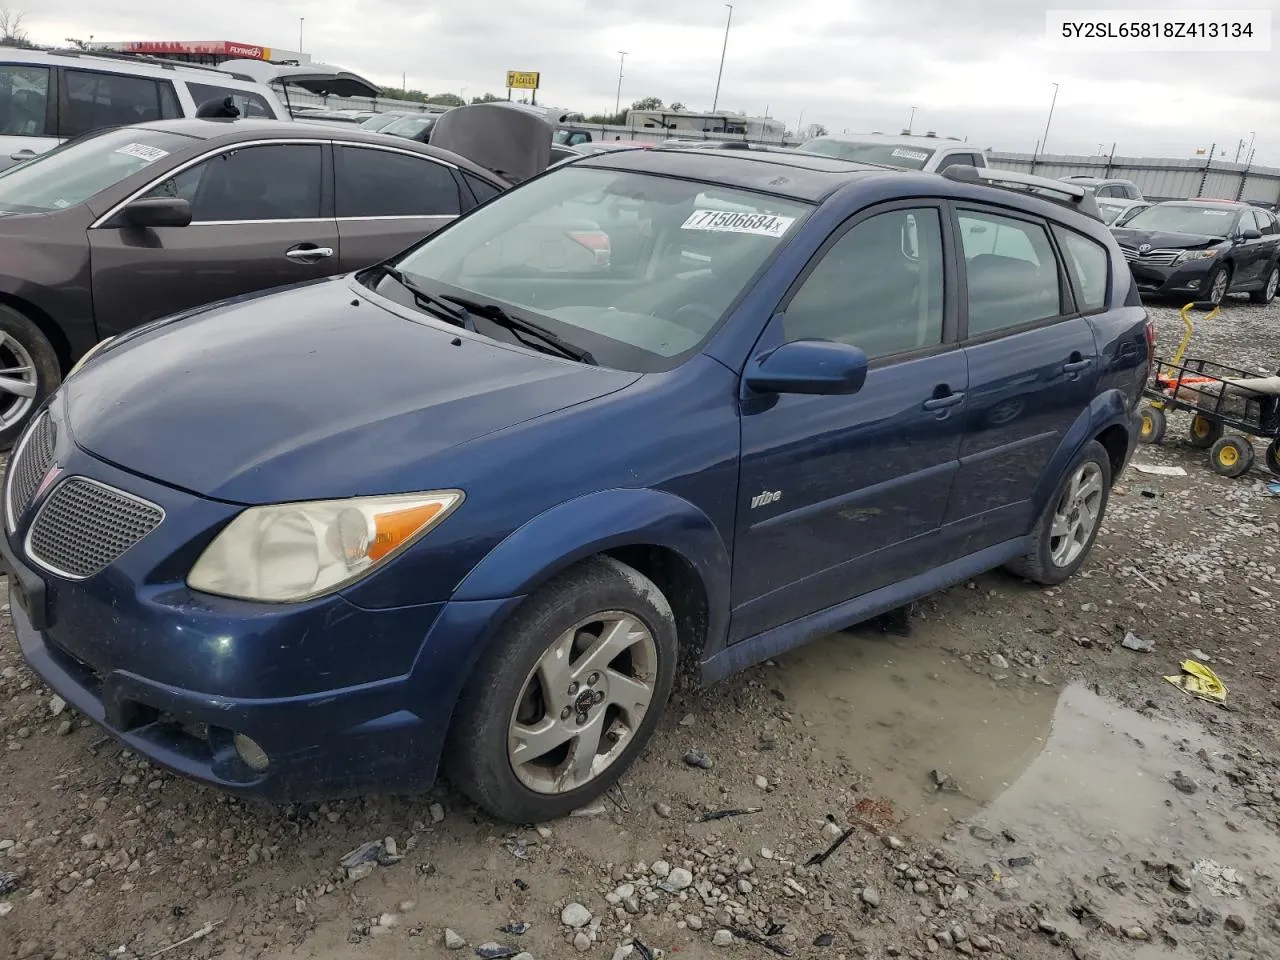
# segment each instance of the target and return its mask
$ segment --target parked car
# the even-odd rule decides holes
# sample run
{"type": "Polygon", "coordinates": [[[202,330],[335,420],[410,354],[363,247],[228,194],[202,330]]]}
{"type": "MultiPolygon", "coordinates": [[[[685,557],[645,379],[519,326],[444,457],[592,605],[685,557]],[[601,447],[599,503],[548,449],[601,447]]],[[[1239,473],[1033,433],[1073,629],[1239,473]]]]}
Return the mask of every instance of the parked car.
{"type": "Polygon", "coordinates": [[[1120,200],[1143,201],[1144,197],[1136,184],[1129,180],[1118,178],[1101,178],[1089,176],[1070,176],[1061,178],[1065,182],[1072,183],[1091,189],[1099,201],[1109,198],[1120,200]]]}
{"type": "Polygon", "coordinates": [[[1038,584],[1060,584],[1084,565],[1135,439],[1135,413],[1151,360],[1152,330],[1115,241],[1078,187],[1001,172],[1009,188],[991,187],[975,167],[916,175],[801,154],[636,150],[590,156],[525,181],[388,262],[364,271],[190,311],[108,340],[51,397],[13,454],[5,479],[3,555],[10,572],[12,621],[27,663],[67,701],[141,756],[224,790],[282,800],[425,788],[443,768],[481,807],[510,822],[545,822],[597,798],[647,744],[685,658],[709,681],[1004,563],[1038,584]],[[592,214],[606,222],[619,202],[646,244],[610,267],[568,272],[528,224],[592,214]],[[684,253],[696,241],[702,268],[684,253]]]}
{"type": "Polygon", "coordinates": [[[0,173],[0,399],[0,445],[7,447],[66,371],[99,340],[163,316],[224,298],[352,270],[396,254],[509,184],[482,167],[447,151],[346,127],[254,120],[174,120],[120,127],[99,132],[0,173]]]}
{"type": "Polygon", "coordinates": [[[194,116],[201,103],[231,96],[243,116],[285,120],[291,116],[272,89],[266,85],[218,68],[175,63],[145,58],[66,50],[32,50],[0,46],[0,170],[56,147],[59,143],[110,126],[194,116]]]}
{"type": "Polygon", "coordinates": [[[1144,200],[1099,199],[1097,203],[1104,223],[1113,227],[1123,226],[1130,219],[1142,210],[1152,206],[1151,202],[1144,200]]]}
{"type": "Polygon", "coordinates": [[[1113,231],[1142,293],[1159,297],[1176,296],[1220,305],[1227,294],[1248,293],[1252,302],[1265,305],[1275,299],[1280,280],[1280,227],[1274,214],[1249,204],[1219,200],[1164,201],[1142,210],[1113,231]]]}
{"type": "Polygon", "coordinates": [[[402,118],[417,115],[413,114],[393,111],[391,112],[378,113],[364,120],[361,124],[361,128],[374,132],[381,130],[390,124],[402,118]]]}
{"type": "Polygon", "coordinates": [[[939,172],[953,165],[972,166],[983,168],[987,166],[984,152],[963,141],[926,136],[892,136],[880,135],[825,136],[812,139],[795,147],[785,148],[792,151],[929,172],[939,172]]]}
{"type": "Polygon", "coordinates": [[[402,116],[394,122],[380,129],[380,133],[429,144],[431,132],[441,114],[435,113],[421,113],[402,116]]]}

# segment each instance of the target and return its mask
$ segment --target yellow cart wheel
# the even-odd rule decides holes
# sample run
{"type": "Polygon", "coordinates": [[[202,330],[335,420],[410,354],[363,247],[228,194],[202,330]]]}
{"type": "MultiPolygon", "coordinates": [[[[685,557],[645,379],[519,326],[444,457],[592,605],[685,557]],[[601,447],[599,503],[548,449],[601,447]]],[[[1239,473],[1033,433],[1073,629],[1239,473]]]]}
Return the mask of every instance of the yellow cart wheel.
{"type": "Polygon", "coordinates": [[[1231,478],[1240,477],[1252,467],[1255,457],[1253,446],[1244,438],[1239,436],[1224,436],[1217,441],[1210,450],[1209,456],[1212,469],[1220,475],[1231,478]]]}
{"type": "Polygon", "coordinates": [[[1265,451],[1264,458],[1266,465],[1271,472],[1276,475],[1280,475],[1280,440],[1273,440],[1268,446],[1265,451]]]}
{"type": "Polygon", "coordinates": [[[1189,430],[1189,437],[1191,446],[1201,449],[1210,449],[1222,436],[1224,431],[1221,423],[1210,419],[1201,414],[1195,414],[1192,419],[1189,430]]]}
{"type": "Polygon", "coordinates": [[[1161,442],[1165,435],[1167,423],[1163,410],[1149,405],[1144,405],[1141,410],[1141,421],[1139,438],[1140,442],[1147,444],[1155,444],[1161,442]]]}

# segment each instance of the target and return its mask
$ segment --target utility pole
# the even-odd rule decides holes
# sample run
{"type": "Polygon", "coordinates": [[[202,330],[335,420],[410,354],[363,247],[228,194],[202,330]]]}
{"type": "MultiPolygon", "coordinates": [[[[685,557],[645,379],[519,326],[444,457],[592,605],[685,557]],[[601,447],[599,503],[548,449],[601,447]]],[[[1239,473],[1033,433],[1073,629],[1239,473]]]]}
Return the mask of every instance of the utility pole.
{"type": "Polygon", "coordinates": [[[712,113],[715,113],[718,105],[718,99],[725,60],[733,10],[733,4],[726,3],[725,5],[729,11],[726,25],[719,70],[717,77],[715,93],[713,100],[712,113]]]}
{"type": "Polygon", "coordinates": [[[913,129],[914,117],[916,113],[917,107],[912,105],[908,124],[907,129],[909,135],[913,129]]]}
{"type": "Polygon", "coordinates": [[[1209,150],[1197,193],[1197,197],[1203,197],[1207,180],[1216,150],[1216,141],[1209,150]]]}
{"type": "Polygon", "coordinates": [[[300,55],[303,51],[303,25],[306,17],[299,17],[299,40],[298,51],[300,55]]]}
{"type": "Polygon", "coordinates": [[[625,51],[617,51],[620,56],[620,62],[618,78],[617,92],[615,106],[615,117],[620,113],[620,98],[623,75],[623,65],[625,62],[625,57],[629,54],[625,51]]]}

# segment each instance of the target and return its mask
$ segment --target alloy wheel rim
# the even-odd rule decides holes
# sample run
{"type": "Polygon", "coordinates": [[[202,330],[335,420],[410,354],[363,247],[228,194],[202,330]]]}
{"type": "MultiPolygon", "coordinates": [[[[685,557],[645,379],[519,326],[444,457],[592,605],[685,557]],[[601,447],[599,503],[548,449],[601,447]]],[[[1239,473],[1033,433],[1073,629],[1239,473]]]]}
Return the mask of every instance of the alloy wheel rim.
{"type": "Polygon", "coordinates": [[[1211,299],[1215,304],[1225,296],[1228,279],[1225,271],[1219,271],[1214,281],[1211,291],[1211,299]]]}
{"type": "Polygon", "coordinates": [[[1268,278],[1265,294],[1266,299],[1270,300],[1274,298],[1278,287],[1280,284],[1280,268],[1273,268],[1268,278]]]}
{"type": "Polygon", "coordinates": [[[604,774],[626,750],[650,710],[657,674],[658,651],[653,634],[637,617],[619,610],[594,614],[559,635],[544,651],[525,679],[509,719],[508,758],[515,775],[522,785],[538,794],[557,795],[581,788],[604,774]]]}
{"type": "Polygon", "coordinates": [[[1085,550],[1100,518],[1103,489],[1102,471],[1096,463],[1088,462],[1080,466],[1073,474],[1060,498],[1052,518],[1050,532],[1050,554],[1052,562],[1060,568],[1073,564],[1085,550]]]}
{"type": "Polygon", "coordinates": [[[37,375],[33,358],[24,346],[14,337],[0,332],[0,428],[6,429],[21,421],[34,405],[38,389],[37,375]]]}

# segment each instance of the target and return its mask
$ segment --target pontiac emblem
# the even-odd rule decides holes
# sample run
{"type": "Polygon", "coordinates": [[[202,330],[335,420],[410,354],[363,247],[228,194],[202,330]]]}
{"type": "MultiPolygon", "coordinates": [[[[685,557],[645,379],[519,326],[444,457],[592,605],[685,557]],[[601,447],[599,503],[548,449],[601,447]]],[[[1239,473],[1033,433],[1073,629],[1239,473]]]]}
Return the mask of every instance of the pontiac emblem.
{"type": "Polygon", "coordinates": [[[1150,252],[1152,248],[1149,243],[1142,243],[1138,248],[1139,254],[1144,255],[1150,252]]]}

